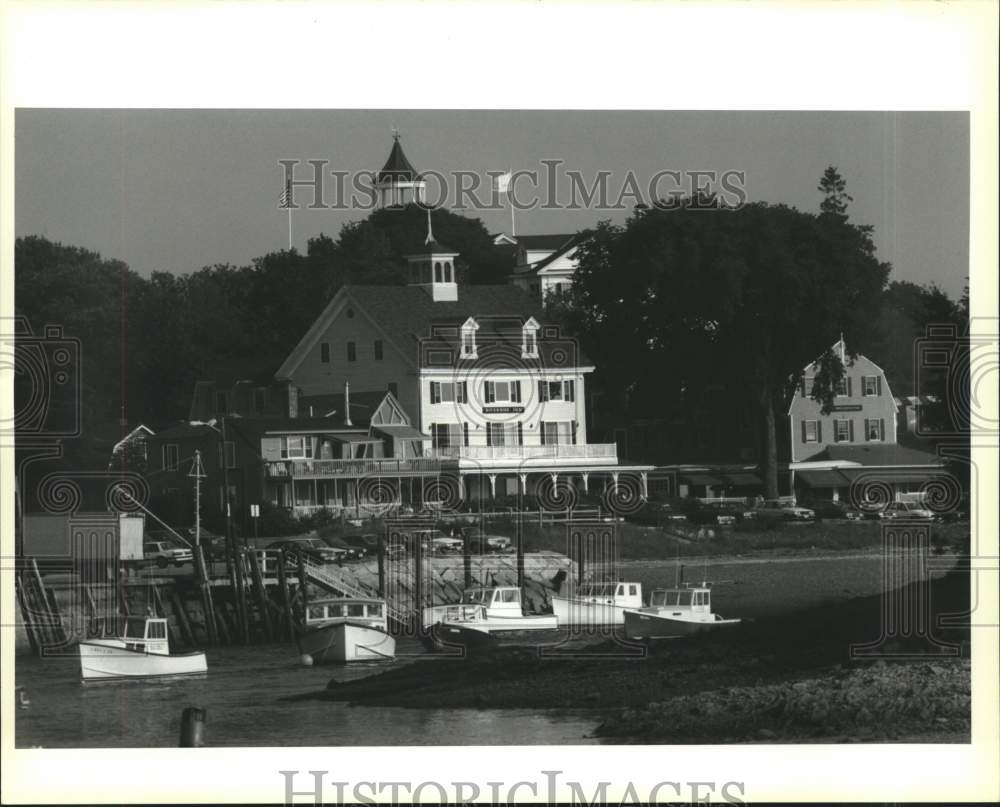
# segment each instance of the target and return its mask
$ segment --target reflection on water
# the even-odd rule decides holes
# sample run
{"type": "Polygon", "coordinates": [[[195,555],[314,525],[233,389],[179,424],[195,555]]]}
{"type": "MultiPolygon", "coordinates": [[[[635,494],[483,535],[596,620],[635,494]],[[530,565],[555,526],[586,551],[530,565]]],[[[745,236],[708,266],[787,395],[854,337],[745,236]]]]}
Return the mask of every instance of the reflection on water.
{"type": "MultiPolygon", "coordinates": [[[[577,744],[597,742],[588,736],[600,720],[584,711],[409,709],[364,706],[318,701],[282,702],[286,696],[321,690],[331,678],[341,681],[381,673],[387,666],[380,663],[353,665],[304,667],[296,648],[291,644],[209,649],[207,677],[156,682],[113,682],[81,685],[78,660],[74,654],[60,659],[17,658],[17,684],[24,685],[32,705],[16,712],[17,747],[169,747],[178,745],[181,712],[186,705],[207,708],[207,744],[214,746],[577,744]]],[[[724,562],[685,561],[685,579],[722,582],[713,593],[713,609],[730,617],[750,617],[881,592],[883,579],[881,559],[877,554],[865,557],[724,562]]],[[[619,576],[644,583],[644,590],[673,584],[677,569],[673,562],[622,563],[619,576]]],[[[413,639],[398,640],[396,666],[424,656],[421,646],[413,639]]]]}
{"type": "MultiPolygon", "coordinates": [[[[80,683],[78,659],[72,656],[58,659],[17,658],[17,683],[25,686],[32,705],[16,714],[16,743],[18,747],[169,747],[178,745],[181,712],[188,705],[207,709],[206,744],[212,746],[255,746],[489,744],[580,744],[597,742],[587,737],[599,721],[594,717],[524,710],[462,710],[353,707],[348,704],[322,701],[281,701],[286,696],[324,689],[329,679],[346,680],[377,674],[390,666],[408,662],[302,667],[294,644],[223,648],[208,650],[209,673],[202,677],[156,681],[80,683]]],[[[403,649],[417,655],[420,646],[402,638],[403,649]]]]}

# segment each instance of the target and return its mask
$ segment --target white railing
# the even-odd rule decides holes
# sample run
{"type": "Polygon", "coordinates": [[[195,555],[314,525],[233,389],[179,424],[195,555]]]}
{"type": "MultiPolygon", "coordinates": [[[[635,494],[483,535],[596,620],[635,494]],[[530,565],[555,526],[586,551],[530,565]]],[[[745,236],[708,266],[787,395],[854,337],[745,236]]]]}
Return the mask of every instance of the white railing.
{"type": "Polygon", "coordinates": [[[497,460],[516,459],[617,459],[617,446],[613,443],[608,444],[565,444],[506,446],[458,446],[440,447],[428,450],[428,455],[432,457],[454,459],[497,460]]]}
{"type": "Polygon", "coordinates": [[[266,464],[266,474],[268,478],[357,476],[402,474],[409,473],[434,473],[440,471],[440,462],[438,458],[431,456],[426,457],[403,459],[386,458],[376,459],[315,459],[271,461],[266,464]]]}

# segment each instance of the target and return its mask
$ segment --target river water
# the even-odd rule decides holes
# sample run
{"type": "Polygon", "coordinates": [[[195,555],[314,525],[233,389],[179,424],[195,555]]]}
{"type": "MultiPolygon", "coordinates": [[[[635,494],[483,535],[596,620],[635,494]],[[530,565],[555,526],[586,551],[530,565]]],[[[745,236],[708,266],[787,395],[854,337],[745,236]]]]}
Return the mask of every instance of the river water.
{"type": "MultiPolygon", "coordinates": [[[[418,709],[360,706],[316,700],[286,701],[285,697],[324,689],[331,678],[342,680],[383,672],[385,665],[304,667],[293,644],[216,648],[208,651],[209,672],[205,677],[158,682],[113,682],[82,685],[77,655],[60,658],[18,657],[15,682],[24,687],[31,704],[16,712],[16,747],[77,748],[124,747],[170,747],[178,745],[181,711],[188,705],[207,709],[206,741],[211,746],[466,745],[588,744],[598,742],[590,736],[601,718],[586,711],[528,710],[418,709]]],[[[882,562],[876,554],[867,556],[707,562],[685,561],[684,578],[689,581],[705,579],[719,583],[713,592],[713,610],[731,617],[751,617],[877,593],[882,590],[882,562]]],[[[672,584],[677,573],[675,562],[622,562],[618,573],[623,579],[641,581],[645,589],[672,584]]],[[[402,638],[398,641],[396,666],[420,657],[424,650],[414,640],[402,638]]]]}

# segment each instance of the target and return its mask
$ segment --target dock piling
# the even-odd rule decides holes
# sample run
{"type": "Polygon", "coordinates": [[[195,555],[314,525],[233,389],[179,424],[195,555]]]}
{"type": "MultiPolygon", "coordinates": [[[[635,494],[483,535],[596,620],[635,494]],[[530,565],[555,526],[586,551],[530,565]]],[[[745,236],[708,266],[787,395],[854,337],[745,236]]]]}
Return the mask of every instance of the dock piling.
{"type": "Polygon", "coordinates": [[[195,707],[186,707],[183,711],[182,715],[179,747],[192,748],[204,747],[205,731],[206,710],[195,707]]]}

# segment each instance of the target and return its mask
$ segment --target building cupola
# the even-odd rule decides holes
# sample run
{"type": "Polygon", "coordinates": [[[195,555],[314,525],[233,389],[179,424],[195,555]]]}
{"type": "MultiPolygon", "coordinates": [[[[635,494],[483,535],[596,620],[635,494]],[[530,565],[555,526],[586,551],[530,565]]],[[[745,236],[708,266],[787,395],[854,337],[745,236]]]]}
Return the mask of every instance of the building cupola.
{"type": "Polygon", "coordinates": [[[427,207],[427,234],[423,249],[419,252],[405,256],[408,263],[409,285],[423,287],[430,295],[435,302],[451,302],[458,300],[458,290],[455,266],[455,260],[459,253],[436,241],[433,234],[431,220],[431,210],[427,207]]]}
{"type": "Polygon", "coordinates": [[[398,130],[393,131],[393,145],[386,163],[376,176],[374,187],[377,193],[380,206],[384,208],[422,202],[424,198],[425,182],[411,164],[402,150],[398,130]]]}

